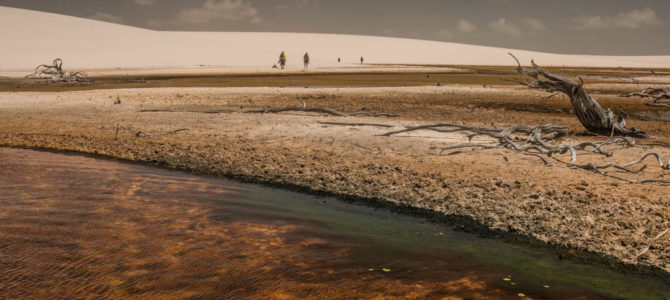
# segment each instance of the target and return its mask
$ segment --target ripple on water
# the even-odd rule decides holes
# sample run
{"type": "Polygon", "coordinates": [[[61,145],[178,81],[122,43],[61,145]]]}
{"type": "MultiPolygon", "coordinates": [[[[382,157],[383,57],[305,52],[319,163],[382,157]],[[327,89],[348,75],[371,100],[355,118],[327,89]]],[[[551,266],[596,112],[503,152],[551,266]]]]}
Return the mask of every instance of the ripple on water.
{"type": "Polygon", "coordinates": [[[543,287],[533,275],[519,275],[514,286],[503,280],[512,271],[504,265],[478,262],[468,248],[481,242],[474,238],[455,235],[443,238],[439,225],[424,225],[417,220],[334,201],[324,204],[309,196],[139,166],[83,157],[20,150],[0,149],[0,235],[0,298],[255,298],[259,299],[328,298],[438,298],[444,296],[485,299],[516,298],[520,292],[542,298],[603,297],[594,292],[560,283],[551,291],[543,287]],[[385,224],[388,237],[377,239],[379,224],[385,224]],[[424,230],[436,230],[424,237],[424,230]],[[412,231],[410,238],[402,230],[412,231]]]}

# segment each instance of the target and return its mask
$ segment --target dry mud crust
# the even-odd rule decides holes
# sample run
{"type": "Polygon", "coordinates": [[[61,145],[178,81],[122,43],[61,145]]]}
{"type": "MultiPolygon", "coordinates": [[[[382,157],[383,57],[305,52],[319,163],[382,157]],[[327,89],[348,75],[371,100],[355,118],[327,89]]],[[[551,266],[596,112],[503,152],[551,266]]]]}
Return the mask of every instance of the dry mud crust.
{"type": "MultiPolygon", "coordinates": [[[[391,137],[378,136],[389,129],[372,127],[351,127],[319,124],[318,121],[372,122],[391,124],[400,130],[404,125],[424,124],[437,121],[461,122],[475,126],[490,126],[492,121],[499,127],[515,124],[536,125],[542,123],[564,124],[573,129],[581,128],[573,116],[562,113],[540,113],[464,105],[464,98],[492,98],[497,94],[511,102],[538,97],[527,90],[463,87],[422,87],[414,88],[314,89],[241,88],[237,89],[177,88],[130,90],[105,90],[53,93],[0,93],[0,143],[6,146],[56,149],[96,154],[206,174],[235,177],[357,199],[368,199],[446,216],[461,216],[466,224],[480,224],[493,232],[528,237],[527,241],[540,241],[562,249],[576,249],[578,253],[590,253],[613,261],[667,274],[670,269],[670,239],[659,240],[637,263],[634,258],[650,239],[670,225],[670,187],[666,185],[635,185],[600,176],[592,172],[561,167],[547,167],[539,160],[504,150],[472,151],[456,155],[436,156],[442,146],[467,142],[466,136],[455,133],[417,132],[391,137]],[[389,112],[398,116],[390,118],[352,117],[344,118],[302,113],[267,114],[170,112],[137,112],[157,109],[178,111],[255,109],[299,104],[298,95],[311,106],[329,107],[345,112],[389,112]],[[122,100],[121,105],[112,104],[116,96],[122,100]],[[182,127],[189,130],[169,134],[182,127]],[[139,131],[150,134],[137,136],[139,131]]],[[[613,157],[586,156],[579,159],[595,162],[617,161],[626,162],[639,158],[641,151],[655,151],[670,159],[668,147],[620,148],[613,157]]],[[[631,125],[647,130],[667,141],[668,130],[664,123],[632,120],[631,125]]],[[[650,162],[643,176],[661,178],[668,174],[650,162]]],[[[572,134],[563,142],[574,143],[599,138],[572,134]]]]}

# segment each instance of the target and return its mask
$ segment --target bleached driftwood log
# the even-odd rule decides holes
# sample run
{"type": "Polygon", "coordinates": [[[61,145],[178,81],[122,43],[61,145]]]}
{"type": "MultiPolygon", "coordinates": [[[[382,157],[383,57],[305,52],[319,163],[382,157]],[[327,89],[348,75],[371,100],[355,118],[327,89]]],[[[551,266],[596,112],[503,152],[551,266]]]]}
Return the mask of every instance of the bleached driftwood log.
{"type": "Polygon", "coordinates": [[[609,136],[613,135],[646,138],[645,132],[635,128],[626,128],[623,116],[618,116],[615,121],[615,114],[609,109],[603,109],[598,102],[585,91],[583,81],[580,77],[579,83],[569,78],[553,74],[543,69],[533,61],[531,61],[537,76],[519,65],[517,71],[521,74],[536,79],[527,85],[529,88],[546,90],[547,92],[554,93],[559,92],[568,96],[576,116],[582,124],[588,131],[596,134],[609,136]]]}
{"type": "Polygon", "coordinates": [[[67,73],[62,69],[63,61],[59,58],[55,58],[51,65],[42,64],[36,67],[34,72],[26,76],[26,78],[33,77],[50,77],[52,82],[61,82],[78,81],[76,82],[86,81],[87,73],[83,72],[73,72],[67,73]]]}

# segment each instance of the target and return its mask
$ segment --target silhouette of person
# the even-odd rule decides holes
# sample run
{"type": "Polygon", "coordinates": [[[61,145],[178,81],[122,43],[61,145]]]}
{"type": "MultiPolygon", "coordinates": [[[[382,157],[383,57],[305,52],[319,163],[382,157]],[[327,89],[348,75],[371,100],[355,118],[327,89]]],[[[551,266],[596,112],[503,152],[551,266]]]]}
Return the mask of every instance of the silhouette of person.
{"type": "Polygon", "coordinates": [[[310,58],[308,53],[305,53],[304,57],[303,58],[304,64],[304,68],[307,69],[310,62],[310,58]]]}
{"type": "Polygon", "coordinates": [[[279,57],[279,63],[281,67],[281,69],[284,69],[286,64],[287,59],[286,55],[284,51],[282,51],[279,57]]]}

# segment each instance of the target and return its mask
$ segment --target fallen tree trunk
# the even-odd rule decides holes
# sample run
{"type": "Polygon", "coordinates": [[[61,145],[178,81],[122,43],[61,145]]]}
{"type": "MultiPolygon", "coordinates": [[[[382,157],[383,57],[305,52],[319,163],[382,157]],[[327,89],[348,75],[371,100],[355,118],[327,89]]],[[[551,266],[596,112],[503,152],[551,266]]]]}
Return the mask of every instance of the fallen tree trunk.
{"type": "MultiPolygon", "coordinates": [[[[532,60],[535,71],[539,74],[538,78],[527,85],[529,88],[546,90],[551,93],[559,92],[568,96],[576,116],[584,127],[590,132],[601,135],[609,136],[614,135],[628,136],[644,138],[648,137],[645,132],[634,128],[626,128],[624,118],[620,115],[616,121],[615,116],[611,109],[604,110],[598,102],[585,91],[583,80],[578,83],[571,79],[553,74],[543,69],[532,60]]],[[[528,74],[527,70],[520,68],[519,73],[530,77],[535,77],[528,74]]]]}
{"type": "Polygon", "coordinates": [[[27,75],[26,78],[33,77],[47,76],[51,77],[51,82],[60,82],[77,81],[79,82],[88,80],[84,79],[89,75],[84,72],[73,72],[67,73],[62,69],[63,61],[59,58],[55,58],[51,65],[44,64],[37,66],[32,74],[27,75]]]}

